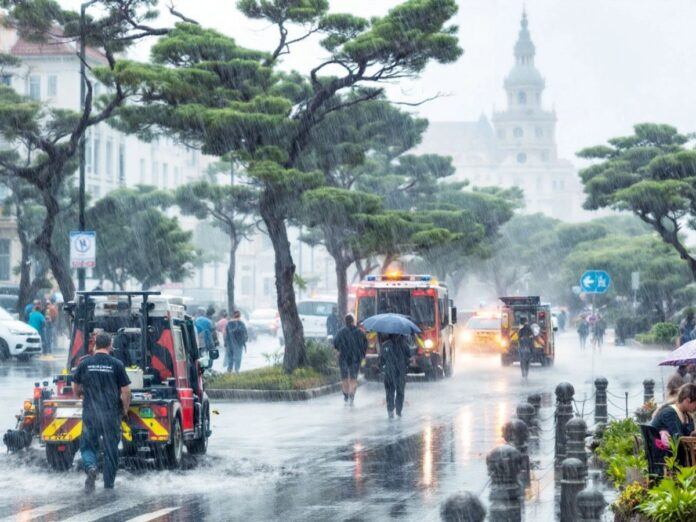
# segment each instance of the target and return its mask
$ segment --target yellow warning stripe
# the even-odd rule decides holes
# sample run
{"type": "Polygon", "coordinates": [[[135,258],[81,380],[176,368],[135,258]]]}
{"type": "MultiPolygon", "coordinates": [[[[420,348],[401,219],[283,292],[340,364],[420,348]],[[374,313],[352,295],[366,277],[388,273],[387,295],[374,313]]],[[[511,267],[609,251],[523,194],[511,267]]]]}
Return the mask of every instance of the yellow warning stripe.
{"type": "Polygon", "coordinates": [[[146,419],[140,418],[140,420],[152,433],[158,437],[168,437],[169,431],[160,423],[154,419],[146,419]]]}
{"type": "Polygon", "coordinates": [[[54,419],[42,433],[42,439],[46,441],[72,441],[77,439],[81,436],[82,430],[82,421],[78,420],[74,424],[67,421],[72,421],[75,419],[54,419]]]}
{"type": "Polygon", "coordinates": [[[130,427],[126,422],[122,420],[121,422],[121,426],[122,436],[126,441],[131,442],[133,437],[132,436],[132,432],[130,427]]]}
{"type": "Polygon", "coordinates": [[[55,419],[43,430],[42,435],[43,438],[48,438],[52,436],[67,422],[68,418],[58,418],[60,419],[55,419]]]}

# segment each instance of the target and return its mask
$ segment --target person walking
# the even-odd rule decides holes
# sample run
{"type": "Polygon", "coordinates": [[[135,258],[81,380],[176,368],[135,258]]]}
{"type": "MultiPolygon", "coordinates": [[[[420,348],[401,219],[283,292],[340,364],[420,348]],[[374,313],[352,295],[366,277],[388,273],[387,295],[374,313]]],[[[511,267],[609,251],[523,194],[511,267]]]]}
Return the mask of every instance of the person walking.
{"type": "Polygon", "coordinates": [[[342,389],[344,397],[344,403],[353,406],[355,394],[357,387],[357,378],[359,369],[361,362],[365,355],[368,345],[366,336],[355,324],[355,320],[352,314],[347,314],[344,319],[345,326],[336,332],[333,341],[334,348],[338,351],[339,357],[339,365],[342,382],[342,389]]]}
{"type": "Polygon", "coordinates": [[[46,319],[41,311],[40,304],[36,304],[33,309],[28,318],[27,323],[32,327],[38,332],[42,342],[42,353],[45,354],[49,353],[49,347],[45,339],[45,331],[46,319]]]}
{"type": "Polygon", "coordinates": [[[215,347],[214,336],[214,326],[212,320],[207,316],[204,308],[198,307],[196,314],[196,318],[194,322],[197,334],[197,339],[199,347],[208,351],[215,347]]]}
{"type": "Polygon", "coordinates": [[[388,417],[392,420],[395,410],[397,415],[401,418],[405,394],[405,387],[406,377],[410,356],[410,351],[404,335],[388,334],[379,334],[380,346],[380,366],[384,379],[388,417]]]}
{"type": "Polygon", "coordinates": [[[103,332],[96,335],[94,353],[83,358],[73,375],[76,395],[83,398],[82,420],[83,426],[80,441],[80,450],[86,473],[85,490],[88,494],[94,491],[97,474],[97,464],[101,438],[104,451],[103,481],[105,489],[113,489],[118,466],[118,446],[121,435],[121,418],[127,414],[130,403],[130,382],[123,363],[111,355],[111,336],[103,332]]]}
{"type": "MultiPolygon", "coordinates": [[[[227,347],[226,338],[226,326],[229,321],[228,314],[226,310],[221,310],[218,321],[215,324],[216,335],[218,340],[218,346],[221,341],[223,347],[227,347]]],[[[225,359],[224,364],[226,368],[227,365],[227,351],[225,348],[225,359]]]]}
{"type": "Polygon", "coordinates": [[[248,338],[248,333],[245,325],[241,318],[241,313],[235,309],[232,320],[227,323],[225,333],[226,345],[226,353],[227,371],[232,372],[239,373],[242,359],[243,352],[246,352],[246,345],[248,338]]]}
{"type": "Polygon", "coordinates": [[[587,322],[584,318],[581,318],[578,325],[577,330],[579,336],[580,344],[581,349],[584,350],[586,346],[587,339],[589,335],[589,326],[587,322]]]}
{"type": "Polygon", "coordinates": [[[528,377],[530,362],[531,362],[534,339],[534,333],[532,328],[528,323],[527,318],[523,317],[520,320],[520,328],[518,334],[518,347],[521,371],[522,373],[522,377],[526,380],[528,377]]]}
{"type": "Polygon", "coordinates": [[[326,321],[327,337],[331,337],[335,338],[339,330],[340,326],[338,315],[337,307],[332,307],[331,314],[328,316],[326,321]]]}

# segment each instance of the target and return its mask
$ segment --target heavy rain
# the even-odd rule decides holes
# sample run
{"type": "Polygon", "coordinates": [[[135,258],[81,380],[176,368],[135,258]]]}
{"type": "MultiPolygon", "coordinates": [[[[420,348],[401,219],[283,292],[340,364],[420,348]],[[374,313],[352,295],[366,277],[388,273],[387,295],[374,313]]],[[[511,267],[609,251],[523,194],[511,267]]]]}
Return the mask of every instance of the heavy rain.
{"type": "Polygon", "coordinates": [[[693,522],[696,518],[696,159],[692,100],[695,4],[681,0],[656,1],[324,0],[0,0],[0,434],[0,521],[532,521],[693,522]]]}

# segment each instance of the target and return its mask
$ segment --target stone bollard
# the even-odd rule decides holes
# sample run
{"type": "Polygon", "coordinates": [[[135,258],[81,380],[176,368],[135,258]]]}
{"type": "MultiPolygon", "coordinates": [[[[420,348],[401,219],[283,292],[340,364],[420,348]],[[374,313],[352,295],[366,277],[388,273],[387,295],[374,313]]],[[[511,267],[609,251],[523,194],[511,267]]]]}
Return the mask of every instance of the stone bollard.
{"type": "Polygon", "coordinates": [[[444,522],[483,522],[486,516],[486,510],[483,504],[476,495],[470,492],[464,492],[453,495],[446,500],[443,504],[440,511],[441,520],[444,522]]]}
{"type": "Polygon", "coordinates": [[[576,522],[601,522],[605,508],[607,504],[602,493],[597,489],[596,484],[598,472],[593,472],[592,485],[577,494],[576,501],[577,515],[576,522]]]}
{"type": "Polygon", "coordinates": [[[653,400],[654,398],[655,381],[651,379],[646,379],[643,381],[644,393],[644,404],[649,402],[653,400]]]}
{"type": "Polygon", "coordinates": [[[535,417],[538,421],[539,412],[541,407],[542,398],[540,394],[532,394],[527,397],[527,402],[533,406],[535,411],[535,417]]]}
{"type": "Polygon", "coordinates": [[[587,469],[587,460],[588,456],[585,446],[585,439],[587,436],[587,426],[585,422],[582,418],[576,417],[566,423],[566,456],[569,458],[575,458],[582,462],[586,473],[587,469]]]}
{"type": "Polygon", "coordinates": [[[534,408],[530,403],[520,403],[516,409],[516,414],[517,418],[525,423],[528,429],[528,441],[532,449],[538,449],[539,445],[539,430],[540,432],[539,424],[537,420],[534,408]]]}
{"type": "Polygon", "coordinates": [[[504,438],[506,442],[518,450],[522,456],[522,468],[520,476],[524,484],[529,484],[530,480],[530,462],[527,443],[529,439],[529,429],[526,423],[519,419],[513,419],[505,424],[502,429],[504,438]]]}
{"type": "Polygon", "coordinates": [[[561,462],[566,458],[566,434],[565,429],[567,422],[573,418],[573,412],[572,403],[574,392],[573,386],[569,383],[563,382],[556,387],[555,392],[557,398],[556,409],[555,453],[555,464],[556,468],[560,467],[561,462]]]}
{"type": "Polygon", "coordinates": [[[594,416],[595,424],[600,423],[606,424],[608,420],[607,399],[607,391],[608,383],[607,379],[603,377],[595,378],[595,414],[594,416]]]}
{"type": "Polygon", "coordinates": [[[486,463],[491,481],[490,494],[489,518],[490,522],[521,522],[522,516],[522,498],[520,485],[518,481],[520,471],[522,467],[522,455],[517,449],[508,445],[502,445],[492,450],[486,457],[486,463]]]}
{"type": "Polygon", "coordinates": [[[560,522],[575,522],[576,518],[576,497],[586,486],[586,467],[581,461],[575,458],[566,458],[561,465],[561,470],[562,474],[561,485],[560,516],[560,522]]]}

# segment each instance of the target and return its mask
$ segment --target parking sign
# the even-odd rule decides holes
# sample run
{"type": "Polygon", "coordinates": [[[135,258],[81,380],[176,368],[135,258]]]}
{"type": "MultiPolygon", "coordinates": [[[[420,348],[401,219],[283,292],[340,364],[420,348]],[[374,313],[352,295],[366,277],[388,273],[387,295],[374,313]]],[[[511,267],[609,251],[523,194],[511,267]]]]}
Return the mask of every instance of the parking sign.
{"type": "Polygon", "coordinates": [[[96,233],[93,231],[70,231],[70,258],[71,268],[93,268],[96,264],[96,233]]]}

